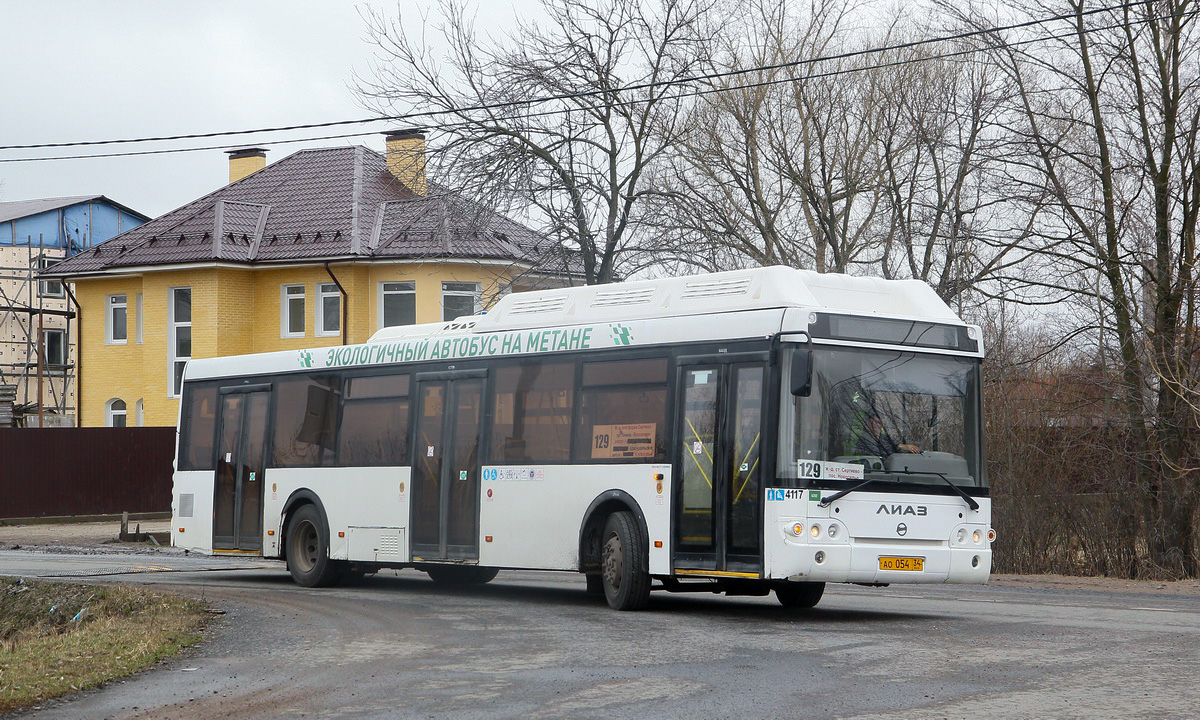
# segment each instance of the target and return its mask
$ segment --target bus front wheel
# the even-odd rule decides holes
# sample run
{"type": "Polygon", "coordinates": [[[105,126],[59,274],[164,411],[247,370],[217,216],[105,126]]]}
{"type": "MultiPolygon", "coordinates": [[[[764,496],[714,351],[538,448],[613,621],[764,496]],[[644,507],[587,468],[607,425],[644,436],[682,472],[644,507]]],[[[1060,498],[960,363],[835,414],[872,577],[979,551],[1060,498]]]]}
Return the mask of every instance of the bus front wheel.
{"type": "Polygon", "coordinates": [[[790,608],[804,609],[816,606],[822,597],[825,587],[825,582],[790,582],[784,584],[776,585],[774,589],[777,599],[783,607],[790,608]]]}
{"type": "Polygon", "coordinates": [[[329,542],[327,526],[320,510],[315,505],[304,505],[294,512],[288,524],[287,537],[287,566],[295,582],[302,587],[321,587],[331,585],[340,578],[339,566],[329,558],[329,542]]]}
{"type": "Polygon", "coordinates": [[[602,539],[601,552],[602,580],[604,593],[609,606],[617,610],[635,610],[643,608],[648,602],[651,582],[650,577],[643,567],[648,551],[632,512],[623,511],[611,514],[606,522],[602,539]]]}

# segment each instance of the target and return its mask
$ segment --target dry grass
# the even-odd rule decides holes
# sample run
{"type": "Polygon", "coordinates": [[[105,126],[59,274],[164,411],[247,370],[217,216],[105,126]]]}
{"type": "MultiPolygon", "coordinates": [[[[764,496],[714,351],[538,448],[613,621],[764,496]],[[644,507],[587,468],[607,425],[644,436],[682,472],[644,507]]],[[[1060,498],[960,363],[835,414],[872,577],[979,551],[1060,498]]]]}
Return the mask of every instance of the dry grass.
{"type": "Polygon", "coordinates": [[[117,677],[128,675],[197,642],[207,614],[203,603],[175,596],[156,593],[138,587],[29,581],[0,577],[0,715],[25,706],[95,686],[117,677]]]}

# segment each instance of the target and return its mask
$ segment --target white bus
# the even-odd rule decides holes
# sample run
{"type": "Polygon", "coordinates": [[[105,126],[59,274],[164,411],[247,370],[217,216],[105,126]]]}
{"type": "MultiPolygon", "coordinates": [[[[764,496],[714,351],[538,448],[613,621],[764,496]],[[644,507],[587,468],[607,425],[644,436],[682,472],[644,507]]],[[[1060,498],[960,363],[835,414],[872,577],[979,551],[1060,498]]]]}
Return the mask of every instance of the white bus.
{"type": "Polygon", "coordinates": [[[575,570],[617,610],[643,607],[651,589],[776,596],[787,607],[812,607],[827,583],[985,583],[990,575],[992,532],[981,430],[979,328],[965,324],[922,282],[858,278],[775,267],[678,278],[510,294],[486,314],[445,323],[385,328],[365,344],[190,361],[185,369],[173,496],[173,544],[201,552],[283,558],[297,584],[319,587],[386,568],[417,568],[442,583],[486,583],[501,569],[575,570]]]}

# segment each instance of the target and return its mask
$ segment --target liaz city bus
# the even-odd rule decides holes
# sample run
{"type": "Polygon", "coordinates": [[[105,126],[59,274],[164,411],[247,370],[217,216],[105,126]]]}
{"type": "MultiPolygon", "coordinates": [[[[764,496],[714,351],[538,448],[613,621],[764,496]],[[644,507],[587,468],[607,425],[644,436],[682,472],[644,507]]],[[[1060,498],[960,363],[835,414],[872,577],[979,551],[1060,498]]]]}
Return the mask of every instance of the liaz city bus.
{"type": "Polygon", "coordinates": [[[981,429],[979,328],[964,323],[922,282],[860,278],[777,267],[678,278],[509,294],[483,315],[450,322],[380,329],[366,344],[189,361],[185,370],[173,499],[173,544],[201,552],[282,558],[300,586],[324,586],[385,568],[416,568],[440,583],[484,583],[503,569],[575,570],[616,610],[644,607],[652,589],[775,596],[786,607],[812,607],[828,583],[985,583],[990,575],[992,533],[981,429]]]}

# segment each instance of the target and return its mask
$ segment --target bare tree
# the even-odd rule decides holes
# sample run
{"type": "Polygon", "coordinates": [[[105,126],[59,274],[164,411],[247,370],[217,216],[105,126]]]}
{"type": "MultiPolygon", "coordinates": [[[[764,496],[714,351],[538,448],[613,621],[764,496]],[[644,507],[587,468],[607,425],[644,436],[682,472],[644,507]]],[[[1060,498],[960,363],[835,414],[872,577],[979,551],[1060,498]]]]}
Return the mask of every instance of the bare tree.
{"type": "MultiPolygon", "coordinates": [[[[1047,193],[1058,212],[1041,214],[1037,231],[1057,243],[1048,244],[1044,266],[1055,271],[1044,284],[1054,291],[1095,296],[1101,312],[1092,324],[1103,329],[1102,342],[1112,342],[1118,361],[1123,421],[1133,439],[1137,484],[1145,500],[1149,566],[1143,570],[1195,576],[1200,570],[1200,553],[1196,539],[1196,514],[1200,504],[1198,414],[1190,396],[1197,350],[1195,320],[1195,223],[1200,203],[1194,141],[1200,121],[1200,42],[1194,0],[1164,0],[1097,12],[1081,0],[1029,3],[1019,8],[1025,17],[1071,16],[1068,24],[1039,24],[1033,43],[1015,44],[1016,38],[992,36],[996,52],[1018,87],[1019,132],[1028,171],[1019,178],[1037,198],[1047,193]]],[[[984,17],[959,16],[978,28],[989,24],[984,17]]]]}
{"type": "Polygon", "coordinates": [[[658,229],[680,260],[716,269],[748,264],[783,264],[820,270],[846,271],[868,247],[871,221],[880,206],[877,156],[871,141],[879,99],[871,72],[856,73],[867,60],[853,59],[795,65],[849,48],[851,33],[846,24],[859,4],[851,1],[814,5],[800,14],[782,0],[757,0],[721,23],[722,33],[713,39],[710,53],[715,78],[689,114],[685,132],[678,137],[669,169],[655,177],[664,197],[658,211],[658,229]]]}
{"type": "Polygon", "coordinates": [[[480,199],[518,204],[581,264],[588,283],[611,282],[621,272],[635,266],[640,250],[634,243],[639,205],[647,196],[647,170],[662,157],[682,130],[680,108],[688,100],[672,82],[687,79],[703,63],[705,0],[659,0],[650,4],[634,0],[541,0],[545,23],[523,22],[509,35],[486,41],[477,34],[473,19],[459,0],[447,0],[440,6],[445,23],[435,29],[425,22],[418,27],[373,11],[366,16],[370,34],[379,51],[371,76],[358,79],[358,90],[364,101],[385,115],[413,111],[445,113],[433,132],[438,136],[440,172],[480,199]],[[444,63],[437,60],[422,34],[435,32],[448,49],[444,63]]]}

